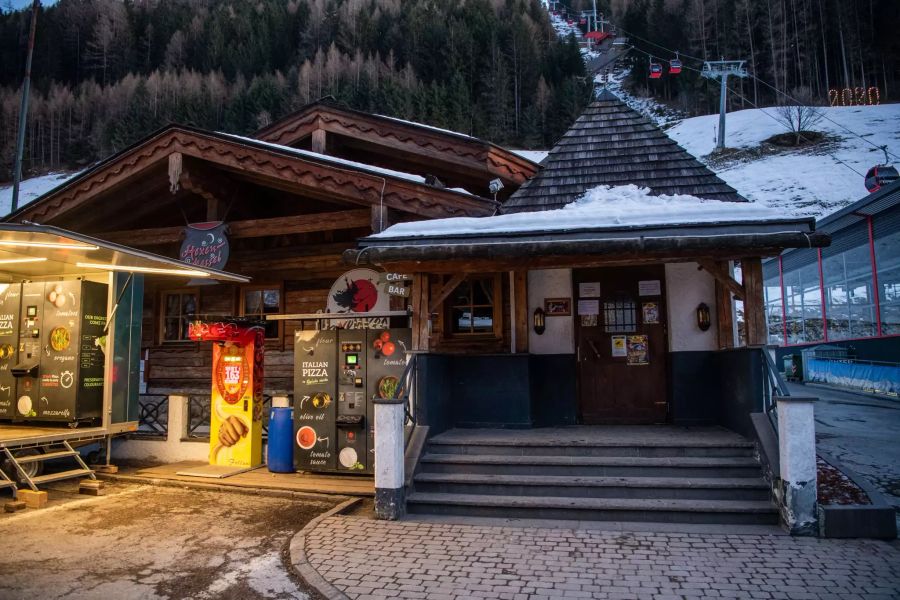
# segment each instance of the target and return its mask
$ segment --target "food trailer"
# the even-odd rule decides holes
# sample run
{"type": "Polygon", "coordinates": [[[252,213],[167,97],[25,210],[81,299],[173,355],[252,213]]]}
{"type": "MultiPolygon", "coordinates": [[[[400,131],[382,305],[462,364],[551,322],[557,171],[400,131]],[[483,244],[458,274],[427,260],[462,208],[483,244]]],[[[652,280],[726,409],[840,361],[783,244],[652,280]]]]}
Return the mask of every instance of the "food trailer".
{"type": "Polygon", "coordinates": [[[108,462],[111,437],[137,430],[143,285],[146,278],[170,278],[247,283],[248,278],[216,270],[204,268],[50,226],[27,224],[0,224],[0,465],[0,489],[10,488],[14,496],[22,483],[36,492],[41,484],[72,478],[95,478],[94,472],[81,458],[75,447],[88,443],[106,442],[108,462]],[[64,458],[75,459],[77,468],[41,475],[45,462],[64,458]]]}

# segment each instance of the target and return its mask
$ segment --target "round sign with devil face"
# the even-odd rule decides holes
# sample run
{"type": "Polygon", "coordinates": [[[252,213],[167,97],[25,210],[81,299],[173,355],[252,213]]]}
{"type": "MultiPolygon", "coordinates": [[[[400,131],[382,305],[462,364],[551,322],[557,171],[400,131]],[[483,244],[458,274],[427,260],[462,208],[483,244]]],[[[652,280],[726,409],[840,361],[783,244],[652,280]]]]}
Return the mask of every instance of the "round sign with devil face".
{"type": "Polygon", "coordinates": [[[242,347],[231,344],[226,344],[220,350],[217,363],[214,372],[214,384],[222,397],[228,404],[236,404],[243,396],[249,386],[250,374],[250,366],[242,347]]]}

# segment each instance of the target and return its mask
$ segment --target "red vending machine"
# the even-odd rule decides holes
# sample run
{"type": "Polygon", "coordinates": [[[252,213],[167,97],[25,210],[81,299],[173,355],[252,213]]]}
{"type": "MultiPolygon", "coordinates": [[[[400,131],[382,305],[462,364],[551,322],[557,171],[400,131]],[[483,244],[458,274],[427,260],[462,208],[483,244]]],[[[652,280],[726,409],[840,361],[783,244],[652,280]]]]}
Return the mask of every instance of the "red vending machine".
{"type": "Polygon", "coordinates": [[[210,438],[210,465],[228,466],[252,468],[262,464],[262,433],[264,358],[265,338],[264,327],[259,322],[239,319],[225,321],[191,323],[188,336],[194,341],[214,341],[212,380],[210,438]]]}

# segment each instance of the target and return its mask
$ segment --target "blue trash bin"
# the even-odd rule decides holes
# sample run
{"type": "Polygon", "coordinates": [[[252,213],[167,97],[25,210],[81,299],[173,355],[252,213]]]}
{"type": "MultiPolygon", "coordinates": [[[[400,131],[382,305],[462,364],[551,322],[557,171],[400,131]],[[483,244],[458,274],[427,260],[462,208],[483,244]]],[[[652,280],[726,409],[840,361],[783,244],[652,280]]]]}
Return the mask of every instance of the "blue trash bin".
{"type": "Polygon", "coordinates": [[[293,409],[289,407],[274,407],[270,409],[268,430],[267,463],[269,472],[282,473],[295,472],[293,461],[293,409]]]}

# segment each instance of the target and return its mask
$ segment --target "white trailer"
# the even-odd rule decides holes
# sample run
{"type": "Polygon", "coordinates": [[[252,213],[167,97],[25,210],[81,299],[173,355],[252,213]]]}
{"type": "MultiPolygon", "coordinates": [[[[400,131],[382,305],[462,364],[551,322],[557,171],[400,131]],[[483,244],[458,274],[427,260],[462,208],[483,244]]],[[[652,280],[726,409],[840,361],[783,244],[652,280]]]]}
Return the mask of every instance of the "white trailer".
{"type": "Polygon", "coordinates": [[[25,282],[83,279],[107,283],[108,290],[102,413],[99,422],[85,423],[74,421],[56,426],[12,420],[0,421],[0,461],[7,469],[0,469],[0,489],[10,488],[15,497],[18,485],[24,484],[36,492],[41,484],[72,478],[96,478],[93,470],[84,462],[75,447],[96,442],[106,443],[106,459],[108,464],[112,437],[138,430],[137,398],[139,367],[128,362],[140,349],[140,324],[134,313],[140,314],[143,303],[143,279],[162,277],[246,283],[249,278],[221,271],[201,267],[50,226],[27,223],[20,224],[0,223],[0,293],[4,293],[12,285],[25,282]],[[41,467],[46,461],[69,457],[78,463],[78,468],[40,475],[41,467]],[[113,377],[117,359],[127,365],[119,364],[117,377],[113,377]]]}

